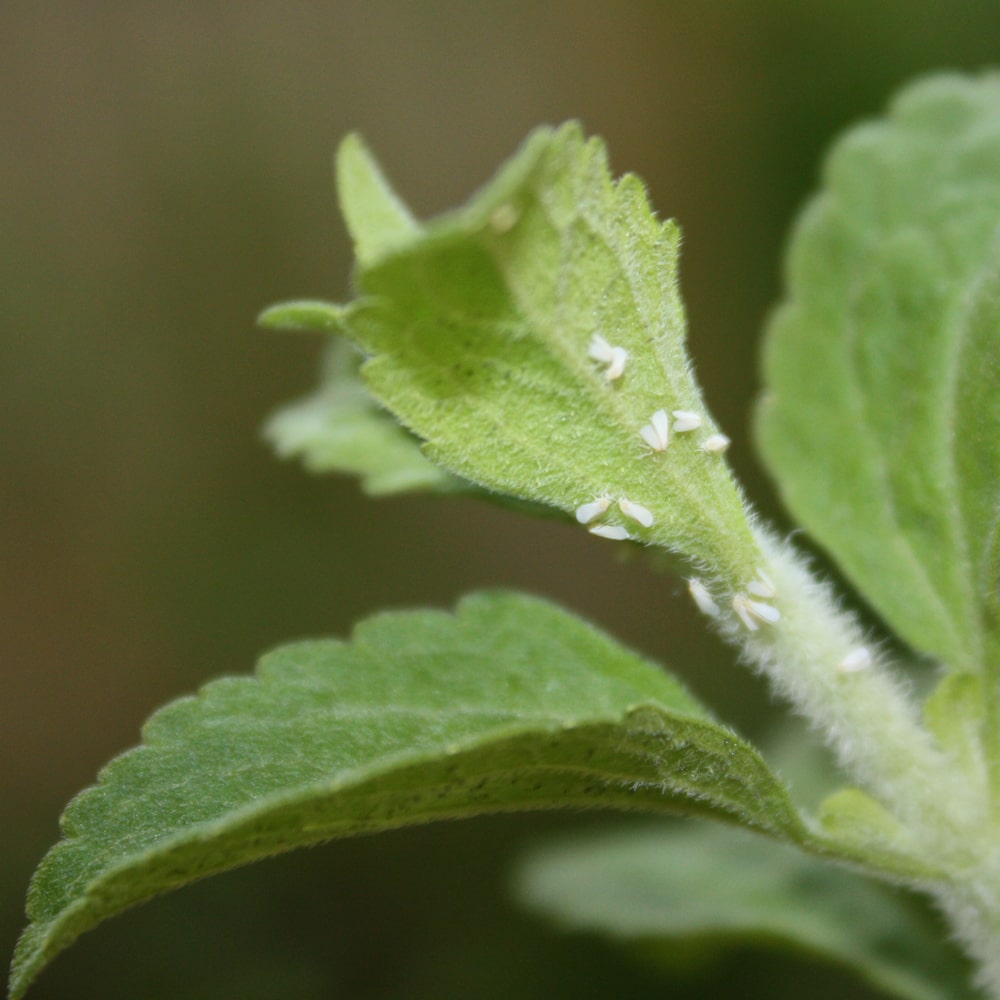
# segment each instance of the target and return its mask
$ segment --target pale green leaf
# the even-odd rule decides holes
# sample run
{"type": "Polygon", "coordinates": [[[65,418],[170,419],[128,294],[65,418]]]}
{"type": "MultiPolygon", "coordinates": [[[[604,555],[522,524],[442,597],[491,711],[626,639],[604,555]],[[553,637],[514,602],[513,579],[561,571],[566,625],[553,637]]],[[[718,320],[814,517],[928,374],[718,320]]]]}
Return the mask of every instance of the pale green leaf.
{"type": "Polygon", "coordinates": [[[738,830],[699,827],[640,828],[572,838],[540,849],[526,859],[517,875],[517,893],[528,905],[571,929],[600,933],[641,945],[641,953],[655,957],[741,943],[797,949],[853,970],[863,980],[891,996],[916,1000],[958,1000],[973,996],[961,957],[942,942],[941,928],[928,925],[909,900],[829,864],[738,830]]]}
{"type": "Polygon", "coordinates": [[[352,133],[342,142],[336,162],[336,178],[342,212],[355,245],[355,249],[360,265],[370,264],[394,248],[405,244],[420,233],[420,226],[412,217],[408,209],[391,188],[360,136],[352,133]]]}
{"type": "Polygon", "coordinates": [[[983,751],[983,737],[987,721],[985,685],[980,674],[950,673],[944,676],[924,705],[924,715],[928,728],[953,763],[956,785],[963,780],[969,795],[981,795],[981,801],[988,798],[988,770],[983,751]]]}
{"type": "Polygon", "coordinates": [[[871,866],[877,870],[879,866],[878,856],[883,853],[890,857],[896,854],[920,853],[920,848],[912,843],[912,832],[905,826],[877,800],[863,790],[846,786],[826,796],[818,807],[818,820],[824,833],[841,845],[853,845],[859,854],[868,858],[871,866]]]}
{"type": "Polygon", "coordinates": [[[265,328],[284,331],[309,331],[327,333],[343,331],[346,308],[317,300],[298,300],[269,307],[258,318],[258,323],[265,328]]]}
{"type": "Polygon", "coordinates": [[[612,183],[603,146],[572,125],[535,132],[493,181],[459,211],[406,232],[367,231],[370,214],[382,220],[397,203],[370,157],[350,141],[341,153],[342,171],[352,179],[339,193],[358,250],[358,299],[343,316],[348,333],[370,357],[361,371],[371,393],[425,443],[427,456],[461,477],[486,488],[570,513],[601,496],[614,501],[595,524],[626,529],[632,538],[682,553],[738,588],[755,576],[759,558],[738,491],[722,458],[700,446],[718,430],[700,398],[684,348],[685,319],[677,283],[678,231],[674,223],[655,220],[641,182],[631,175],[612,183]],[[667,449],[654,452],[640,433],[658,411],[693,410],[703,421],[696,431],[674,434],[667,449]],[[608,379],[612,366],[588,355],[595,334],[629,355],[621,377],[608,379]],[[621,497],[648,508],[654,523],[644,526],[617,507],[621,497]]]}
{"type": "Polygon", "coordinates": [[[926,884],[940,878],[941,872],[933,870],[933,865],[919,859],[925,853],[912,837],[912,832],[872,796],[857,788],[844,786],[845,776],[838,768],[828,749],[824,748],[801,720],[785,720],[777,730],[773,729],[764,751],[767,761],[787,786],[793,800],[802,810],[815,817],[815,825],[835,848],[825,853],[859,862],[876,875],[894,871],[904,883],[926,884]],[[911,858],[909,871],[905,871],[900,861],[911,858]]]}
{"type": "Polygon", "coordinates": [[[310,471],[319,473],[336,472],[358,475],[364,490],[371,495],[385,495],[411,491],[462,492],[481,492],[470,484],[447,472],[424,457],[419,440],[401,426],[395,417],[377,405],[362,383],[358,374],[359,356],[346,341],[338,341],[328,351],[321,386],[307,397],[285,406],[271,418],[265,428],[265,435],[281,457],[299,457],[310,471]]]}
{"type": "Polygon", "coordinates": [[[766,391],[759,414],[760,443],[790,510],[834,557],[870,603],[905,640],[956,668],[975,672],[996,655],[1000,553],[1000,103],[1000,76],[940,76],[915,84],[894,103],[887,119],[852,130],[835,148],[826,167],[822,192],[806,210],[789,249],[786,302],[770,324],[766,349],[766,391]]]}
{"type": "Polygon", "coordinates": [[[133,904],[206,875],[302,845],[437,819],[532,808],[595,807],[691,812],[739,823],[809,846],[815,846],[780,784],[754,749],[719,724],[670,676],[567,613],[534,598],[489,593],[464,600],[456,614],[413,612],[380,615],[357,627],[351,642],[313,641],[282,648],[264,659],[255,678],[225,678],[157,712],[145,727],[143,745],[108,764],[95,786],[73,801],[63,819],[64,838],[43,861],[32,884],[28,907],[31,924],[18,946],[11,983],[11,997],[20,997],[40,969],[82,932],[133,904]]]}
{"type": "MultiPolygon", "coordinates": [[[[360,356],[346,340],[334,340],[327,353],[320,387],[305,398],[285,405],[266,424],[264,433],[281,457],[299,457],[308,470],[315,473],[340,473],[357,475],[366,494],[382,497],[407,492],[428,492],[473,497],[535,516],[562,517],[561,511],[487,490],[450,473],[425,457],[420,440],[404,428],[393,415],[377,404],[363,384],[358,371],[360,356]]],[[[317,303],[294,303],[267,311],[280,317],[282,324],[300,323],[300,328],[313,321],[325,322],[324,313],[314,308],[317,303]]]]}

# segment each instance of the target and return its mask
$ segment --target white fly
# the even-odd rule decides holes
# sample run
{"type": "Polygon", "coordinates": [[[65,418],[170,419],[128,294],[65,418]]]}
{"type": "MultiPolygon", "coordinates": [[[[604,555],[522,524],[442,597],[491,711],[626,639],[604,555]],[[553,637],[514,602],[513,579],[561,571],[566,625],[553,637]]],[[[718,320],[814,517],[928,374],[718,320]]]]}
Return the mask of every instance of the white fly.
{"type": "Polygon", "coordinates": [[[654,522],[654,516],[647,508],[637,503],[635,503],[623,497],[619,500],[618,505],[622,513],[627,517],[637,522],[647,528],[651,527],[654,522]]]}
{"type": "Polygon", "coordinates": [[[844,673],[852,673],[861,671],[871,666],[872,662],[872,657],[870,652],[866,646],[860,646],[855,648],[844,657],[838,665],[838,670],[844,673]]]}
{"type": "Polygon", "coordinates": [[[610,363],[612,359],[612,347],[602,335],[595,333],[593,336],[588,349],[588,356],[594,360],[603,363],[610,363]]]}
{"type": "Polygon", "coordinates": [[[683,433],[696,430],[702,426],[702,418],[698,413],[691,411],[678,410],[672,412],[675,419],[673,428],[676,433],[683,433]]]}
{"type": "Polygon", "coordinates": [[[600,334],[595,333],[592,338],[588,350],[588,355],[591,359],[607,365],[605,372],[605,378],[610,382],[622,377],[628,357],[628,352],[620,346],[613,346],[600,334]]]}
{"type": "Polygon", "coordinates": [[[758,569],[757,574],[757,579],[750,582],[747,586],[747,591],[754,596],[768,600],[777,596],[777,590],[773,582],[762,569],[758,569]]]}
{"type": "Polygon", "coordinates": [[[582,504],[576,510],[575,515],[578,522],[582,524],[588,524],[596,518],[604,513],[610,508],[612,501],[610,497],[601,497],[593,501],[582,504]]]}
{"type": "Polygon", "coordinates": [[[687,582],[690,595],[701,612],[706,615],[713,618],[718,617],[720,613],[720,609],[701,580],[696,578],[690,578],[687,582]]]}
{"type": "Polygon", "coordinates": [[[709,436],[702,444],[701,448],[705,451],[711,454],[721,454],[726,451],[730,444],[730,439],[725,435],[720,433],[709,436]]]}
{"type": "Polygon", "coordinates": [[[663,452],[669,445],[669,417],[664,409],[659,409],[651,416],[649,424],[643,426],[639,432],[644,440],[654,452],[663,452]]]}
{"type": "Polygon", "coordinates": [[[628,352],[623,348],[619,346],[612,347],[612,358],[605,372],[605,378],[609,381],[613,381],[621,377],[624,372],[626,363],[628,358],[628,352]]]}
{"type": "Polygon", "coordinates": [[[752,632],[758,631],[759,623],[768,624],[776,624],[780,619],[781,615],[777,608],[765,603],[753,600],[742,594],[738,594],[733,597],[732,602],[733,609],[745,627],[752,632]]]}
{"type": "Polygon", "coordinates": [[[624,527],[609,525],[598,525],[587,529],[593,534],[597,536],[613,540],[626,540],[630,538],[629,532],[624,527]]]}

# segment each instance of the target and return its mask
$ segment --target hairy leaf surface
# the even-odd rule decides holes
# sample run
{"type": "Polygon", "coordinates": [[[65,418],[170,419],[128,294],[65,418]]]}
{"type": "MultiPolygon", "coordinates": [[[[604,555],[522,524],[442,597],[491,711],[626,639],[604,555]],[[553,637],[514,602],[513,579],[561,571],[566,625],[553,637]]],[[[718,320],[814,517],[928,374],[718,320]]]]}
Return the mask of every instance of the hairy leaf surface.
{"type": "MultiPolygon", "coordinates": [[[[572,514],[579,506],[607,496],[610,506],[591,524],[626,530],[634,540],[682,553],[738,587],[754,577],[759,557],[733,479],[720,455],[701,446],[719,431],[701,400],[684,348],[685,319],[677,281],[679,234],[675,224],[655,219],[640,181],[631,175],[613,183],[602,144],[573,125],[536,131],[494,180],[460,210],[428,223],[415,223],[358,139],[345,141],[338,160],[341,206],[357,248],[357,301],[329,312],[369,356],[361,372],[372,394],[423,442],[427,456],[458,476],[484,488],[572,514]],[[702,420],[697,430],[674,433],[666,449],[653,450],[640,433],[658,410],[695,412],[702,420]],[[591,354],[595,336],[628,354],[623,370],[612,377],[612,366],[591,354]],[[631,519],[616,503],[624,498],[650,511],[651,524],[631,519]]],[[[264,319],[279,317],[295,304],[269,310],[264,319]]]]}
{"type": "MultiPolygon", "coordinates": [[[[365,493],[377,497],[416,492],[472,497],[539,517],[564,518],[563,513],[546,506],[484,489],[443,469],[425,456],[420,440],[374,400],[362,381],[358,369],[361,359],[351,345],[340,338],[329,347],[320,386],[309,395],[282,407],[266,424],[265,434],[281,457],[298,457],[311,472],[351,474],[357,476],[365,493]]],[[[318,329],[320,324],[311,322],[315,318],[324,324],[329,312],[314,314],[314,303],[291,303],[266,311],[260,322],[273,327],[318,329]]]]}
{"type": "Polygon", "coordinates": [[[800,221],[788,255],[786,302],[771,322],[766,349],[766,391],[759,413],[760,442],[789,509],[833,555],[867,599],[904,639],[959,669],[975,671],[996,655],[1000,550],[1000,76],[973,79],[943,75],[914,85],[893,104],[888,119],[854,129],[836,146],[827,164],[822,191],[800,221]]]}
{"type": "Polygon", "coordinates": [[[433,463],[422,453],[420,442],[389,413],[377,405],[362,383],[358,371],[360,359],[347,342],[339,341],[329,350],[320,387],[306,397],[283,407],[267,424],[265,434],[281,457],[299,457],[310,471],[318,473],[339,472],[358,476],[364,491],[374,497],[405,492],[425,491],[447,493],[481,491],[433,463]]]}
{"type": "Polygon", "coordinates": [[[18,946],[11,984],[11,996],[19,998],[40,969],[82,932],[124,908],[192,880],[292,848],[343,836],[489,812],[573,806],[690,812],[725,819],[804,844],[810,839],[782,786],[751,747],[716,722],[673,678],[572,616],[540,600],[508,594],[485,594],[465,600],[455,613],[414,612],[379,615],[357,627],[351,642],[313,641],[287,646],[264,658],[255,677],[222,679],[156,713],[145,727],[143,745],[108,764],[96,785],[72,802],[63,819],[64,840],[42,861],[27,904],[31,923],[18,946]]]}
{"type": "Polygon", "coordinates": [[[517,891],[524,902],[563,925],[641,944],[643,953],[652,957],[711,952],[737,943],[795,949],[852,969],[863,980],[891,996],[916,1000],[958,1000],[975,996],[968,986],[968,970],[958,954],[942,942],[941,929],[920,916],[908,899],[817,859],[735,830],[699,826],[695,829],[684,827],[631,829],[572,838],[543,847],[525,859],[518,874],[517,891]]]}

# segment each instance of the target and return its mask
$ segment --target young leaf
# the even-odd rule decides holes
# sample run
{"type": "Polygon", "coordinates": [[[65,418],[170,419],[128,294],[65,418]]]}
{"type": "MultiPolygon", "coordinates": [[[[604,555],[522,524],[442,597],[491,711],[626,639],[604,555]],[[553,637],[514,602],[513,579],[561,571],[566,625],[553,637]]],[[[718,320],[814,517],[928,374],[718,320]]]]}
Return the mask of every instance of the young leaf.
{"type": "Polygon", "coordinates": [[[421,228],[383,176],[378,165],[359,136],[350,134],[341,145],[336,164],[337,188],[341,195],[341,205],[348,228],[355,242],[355,250],[359,263],[363,266],[373,262],[400,246],[419,236],[421,228]]]}
{"type": "Polygon", "coordinates": [[[337,332],[343,330],[344,308],[318,300],[299,300],[271,306],[258,317],[258,323],[268,329],[280,331],[308,331],[324,333],[337,332]]]}
{"type": "Polygon", "coordinates": [[[940,928],[929,926],[905,899],[860,877],[779,845],[723,828],[701,828],[640,828],[572,838],[543,847],[523,860],[516,882],[517,895],[530,906],[571,929],[597,932],[642,944],[642,954],[655,955],[672,944],[722,949],[735,943],[796,949],[852,970],[863,980],[891,996],[913,1000],[972,1000],[967,968],[955,951],[942,943],[940,928]]]}
{"type": "Polygon", "coordinates": [[[973,79],[944,75],[914,85],[893,104],[888,119],[853,130],[835,148],[825,170],[823,189],[800,221],[788,255],[786,301],[769,326],[765,363],[767,389],[759,413],[759,439],[790,510],[834,556],[868,600],[905,640],[956,668],[975,672],[996,655],[1000,556],[1000,198],[1000,76],[973,79]]]}
{"type": "Polygon", "coordinates": [[[952,763],[956,788],[960,784],[968,797],[976,797],[980,803],[989,800],[988,764],[984,758],[982,737],[987,720],[987,698],[982,677],[978,675],[953,672],[945,675],[925,702],[924,713],[927,726],[952,763]]]}
{"type": "Polygon", "coordinates": [[[82,932],[131,905],[206,875],[302,845],[438,819],[531,808],[600,807],[689,812],[740,823],[798,843],[815,846],[780,784],[753,748],[721,726],[671,677],[569,614],[535,598],[489,593],[464,600],[454,616],[437,612],[385,613],[357,627],[352,642],[313,641],[282,648],[264,659],[255,678],[224,678],[156,713],[144,728],[144,743],[106,766],[97,785],[73,800],[63,819],[64,838],[39,866],[29,896],[30,925],[18,945],[10,987],[13,999],[21,996],[40,969],[82,932]]]}
{"type": "Polygon", "coordinates": [[[463,479],[497,492],[570,513],[605,496],[609,502],[592,526],[682,553],[737,590],[755,577],[759,557],[736,486],[718,452],[701,447],[711,439],[722,442],[694,383],[683,343],[685,320],[677,283],[678,232],[674,223],[655,220],[640,181],[630,175],[613,184],[602,145],[572,125],[535,132],[499,175],[463,209],[422,226],[413,222],[358,139],[349,139],[340,150],[338,174],[342,209],[357,247],[359,300],[336,312],[341,327],[370,355],[361,372],[371,393],[425,443],[426,455],[463,479]],[[660,443],[650,421],[660,410],[664,422],[677,410],[690,416],[660,443]]]}
{"type": "MultiPolygon", "coordinates": [[[[299,457],[310,471],[317,473],[337,472],[359,476],[363,491],[372,496],[382,497],[407,492],[428,492],[473,497],[528,514],[549,518],[564,516],[551,508],[490,491],[451,474],[425,457],[421,442],[373,399],[359,376],[360,357],[350,344],[338,339],[329,346],[320,387],[308,396],[283,407],[265,425],[265,434],[281,457],[299,457]]],[[[329,323],[333,308],[319,303],[290,303],[267,310],[260,322],[281,328],[322,329],[329,323]]]]}
{"type": "Polygon", "coordinates": [[[334,342],[328,352],[320,387],[307,397],[283,407],[266,425],[265,434],[281,457],[300,457],[309,471],[350,473],[359,476],[363,488],[369,495],[380,496],[412,491],[455,492],[480,492],[477,488],[440,468],[422,454],[420,442],[389,413],[377,405],[362,383],[358,373],[359,357],[347,342],[334,342]]]}

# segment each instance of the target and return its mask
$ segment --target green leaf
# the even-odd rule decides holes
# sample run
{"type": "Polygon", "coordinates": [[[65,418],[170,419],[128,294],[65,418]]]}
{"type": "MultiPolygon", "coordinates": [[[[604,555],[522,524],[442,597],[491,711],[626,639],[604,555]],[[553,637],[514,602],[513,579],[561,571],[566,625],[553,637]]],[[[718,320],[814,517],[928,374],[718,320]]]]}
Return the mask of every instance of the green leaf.
{"type": "Polygon", "coordinates": [[[976,671],[996,656],[1000,559],[1000,158],[1000,76],[940,76],[911,86],[892,106],[888,119],[854,129],[834,148],[826,168],[822,192],[804,213],[789,250],[786,301],[769,326],[765,357],[766,389],[759,412],[759,438],[789,510],[835,557],[856,586],[901,637],[959,670],[976,671]]]}
{"type": "Polygon", "coordinates": [[[355,249],[359,262],[363,265],[369,264],[419,235],[420,227],[386,180],[360,136],[352,133],[342,142],[336,162],[336,175],[341,207],[350,233],[355,243],[355,249]]]}
{"type": "Polygon", "coordinates": [[[108,764],[96,785],[72,802],[63,819],[64,838],[40,865],[28,897],[29,927],[18,945],[11,982],[11,997],[20,997],[39,970],[81,933],[132,904],[207,875],[302,845],[438,819],[531,808],[594,807],[688,812],[725,819],[808,845],[810,838],[781,785],[754,749],[719,724],[671,677],[567,613],[535,598],[489,593],[464,600],[454,616],[439,612],[384,613],[359,626],[351,642],[313,641],[288,646],[263,659],[256,678],[224,678],[156,713],[144,728],[144,744],[108,764]]]}
{"type": "Polygon", "coordinates": [[[259,325],[269,329],[283,331],[308,331],[329,333],[343,330],[346,310],[342,307],[316,300],[299,300],[269,307],[258,318],[259,325]]]}
{"type": "Polygon", "coordinates": [[[369,357],[361,372],[372,394],[425,443],[425,454],[455,474],[487,489],[570,512],[605,496],[610,506],[593,525],[625,529],[634,540],[680,552],[738,588],[754,577],[760,560],[736,486],[721,456],[700,446],[719,431],[704,406],[684,349],[685,318],[677,284],[678,229],[653,217],[641,182],[631,175],[612,183],[603,146],[572,125],[535,132],[493,181],[460,210],[416,228],[368,154],[351,139],[340,152],[340,200],[357,246],[359,299],[342,313],[343,326],[369,357]],[[697,412],[703,425],[695,431],[673,434],[668,448],[655,452],[640,434],[658,410],[697,412]],[[594,336],[628,352],[623,373],[589,355],[594,336]],[[623,497],[648,509],[654,521],[648,527],[627,516],[616,503],[623,497]]]}
{"type": "Polygon", "coordinates": [[[365,493],[381,496],[409,491],[460,492],[480,492],[475,487],[440,468],[425,457],[418,439],[402,427],[394,417],[376,404],[358,376],[359,357],[347,342],[340,341],[333,344],[327,355],[321,387],[305,398],[287,405],[271,418],[264,433],[281,457],[299,457],[310,471],[318,473],[337,472],[358,475],[365,493]]]}
{"type": "MultiPolygon", "coordinates": [[[[376,403],[359,376],[360,357],[350,344],[338,339],[331,344],[327,353],[320,387],[308,396],[283,407],[267,422],[264,433],[281,457],[299,457],[308,470],[315,473],[344,473],[358,476],[363,490],[370,495],[381,497],[407,492],[428,492],[473,497],[535,516],[555,518],[563,516],[552,508],[489,491],[448,472],[425,457],[420,440],[401,425],[395,417],[376,403]]],[[[268,310],[261,319],[281,328],[316,329],[327,323],[334,308],[323,303],[291,303],[268,310]]]]}
{"type": "Polygon", "coordinates": [[[972,997],[966,968],[957,954],[942,943],[942,933],[912,908],[911,901],[847,872],[779,845],[731,829],[698,828],[640,828],[567,839],[544,847],[526,858],[517,875],[517,893],[528,905],[565,926],[639,943],[643,954],[664,959],[683,948],[683,954],[742,943],[796,949],[851,969],[862,979],[891,996],[919,1000],[955,1000],[972,997]]]}
{"type": "Polygon", "coordinates": [[[882,851],[890,857],[897,853],[920,853],[919,845],[912,844],[912,832],[906,827],[877,800],[861,789],[846,786],[830,794],[819,804],[818,815],[819,823],[825,833],[840,844],[853,844],[859,854],[868,858],[872,867],[878,869],[878,856],[882,851]]]}
{"type": "Polygon", "coordinates": [[[982,676],[954,672],[945,675],[923,706],[927,726],[951,762],[954,770],[956,787],[960,781],[970,797],[976,796],[981,803],[990,797],[988,767],[983,752],[984,746],[983,735],[987,721],[987,699],[982,676]]]}

